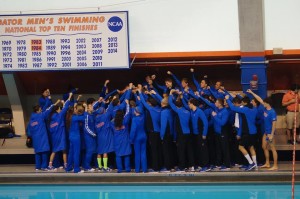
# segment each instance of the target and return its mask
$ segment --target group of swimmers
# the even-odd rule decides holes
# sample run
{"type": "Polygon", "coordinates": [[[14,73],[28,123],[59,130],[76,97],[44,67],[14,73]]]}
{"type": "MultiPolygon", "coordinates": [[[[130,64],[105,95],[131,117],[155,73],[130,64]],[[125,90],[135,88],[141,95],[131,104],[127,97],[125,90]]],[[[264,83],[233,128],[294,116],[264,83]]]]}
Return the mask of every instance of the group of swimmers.
{"type": "Polygon", "coordinates": [[[133,167],[135,172],[207,172],[213,170],[228,171],[235,165],[246,171],[255,170],[259,167],[277,171],[278,167],[274,136],[276,121],[276,113],[271,106],[271,98],[262,99],[250,89],[246,94],[237,94],[226,91],[219,80],[214,86],[209,86],[208,79],[205,75],[199,83],[195,76],[194,69],[190,69],[195,90],[191,90],[187,77],[180,81],[171,71],[166,72],[171,78],[165,78],[165,85],[158,84],[155,75],[147,76],[145,83],[136,85],[129,83],[123,91],[116,90],[108,92],[109,79],[105,81],[103,88],[98,99],[90,98],[85,101],[80,101],[80,94],[75,101],[74,96],[78,89],[72,89],[63,96],[64,100],[57,100],[53,105],[49,89],[45,89],[39,101],[39,105],[34,106],[28,127],[32,137],[35,154],[36,170],[55,170],[53,163],[56,153],[63,152],[63,166],[67,172],[93,172],[97,170],[104,172],[112,171],[108,164],[108,158],[113,154],[117,172],[130,172],[133,167]],[[269,153],[269,147],[272,151],[274,164],[271,168],[269,153]],[[131,162],[131,156],[135,158],[131,162]],[[134,166],[130,164],[134,161],[134,166]]]}

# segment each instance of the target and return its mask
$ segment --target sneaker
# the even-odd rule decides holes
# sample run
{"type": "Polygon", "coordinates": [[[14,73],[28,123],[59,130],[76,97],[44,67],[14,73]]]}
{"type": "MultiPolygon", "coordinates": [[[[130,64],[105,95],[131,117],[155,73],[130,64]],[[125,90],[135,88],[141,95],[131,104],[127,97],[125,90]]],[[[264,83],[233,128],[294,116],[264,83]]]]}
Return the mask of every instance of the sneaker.
{"type": "Polygon", "coordinates": [[[68,173],[73,172],[75,170],[72,168],[65,168],[65,171],[68,173]]]}
{"type": "Polygon", "coordinates": [[[78,171],[80,172],[76,172],[79,173],[85,173],[85,171],[83,170],[78,171]]]}
{"type": "Polygon", "coordinates": [[[48,171],[56,171],[58,169],[52,166],[48,166],[47,170],[48,168],[48,171]]]}
{"type": "Polygon", "coordinates": [[[89,168],[91,169],[85,169],[84,172],[95,172],[95,169],[93,168],[89,168]]]}
{"type": "Polygon", "coordinates": [[[194,169],[196,171],[198,171],[202,168],[199,166],[195,166],[194,169]]]}
{"type": "Polygon", "coordinates": [[[163,168],[159,171],[162,173],[164,173],[171,172],[165,168],[163,168]]]}
{"type": "Polygon", "coordinates": [[[248,169],[247,167],[246,171],[250,171],[254,169],[255,169],[256,166],[255,163],[251,163],[253,164],[249,164],[248,169]]]}
{"type": "Polygon", "coordinates": [[[98,167],[98,172],[102,172],[103,171],[103,167],[99,168],[98,167]]]}
{"type": "Polygon", "coordinates": [[[148,172],[151,173],[155,173],[158,172],[152,169],[148,169],[148,172]]]}
{"type": "Polygon", "coordinates": [[[233,167],[239,168],[241,168],[239,167],[243,165],[236,164],[235,163],[233,167]]]}
{"type": "Polygon", "coordinates": [[[110,172],[111,170],[109,167],[107,168],[102,168],[102,171],[105,172],[110,172]]]}
{"type": "Polygon", "coordinates": [[[211,168],[209,167],[204,167],[200,169],[199,172],[207,172],[211,171],[211,168]]]}
{"type": "Polygon", "coordinates": [[[41,168],[41,171],[48,171],[48,169],[46,168],[41,168]]]}
{"type": "Polygon", "coordinates": [[[222,166],[218,166],[212,165],[211,167],[211,171],[212,170],[220,169],[221,167],[222,166]]]}
{"type": "Polygon", "coordinates": [[[57,169],[64,169],[64,166],[61,166],[57,169]]]}
{"type": "Polygon", "coordinates": [[[35,169],[36,172],[40,171],[42,169],[35,169]]]}
{"type": "Polygon", "coordinates": [[[176,172],[184,172],[186,170],[181,170],[180,168],[176,168],[175,171],[176,172]]]}
{"type": "Polygon", "coordinates": [[[229,171],[231,169],[225,166],[221,166],[220,170],[223,171],[229,171]]]}
{"type": "Polygon", "coordinates": [[[193,166],[189,168],[188,171],[189,172],[195,172],[195,170],[193,166]]]}
{"type": "Polygon", "coordinates": [[[245,170],[249,167],[246,165],[241,165],[239,168],[240,169],[245,170]]]}

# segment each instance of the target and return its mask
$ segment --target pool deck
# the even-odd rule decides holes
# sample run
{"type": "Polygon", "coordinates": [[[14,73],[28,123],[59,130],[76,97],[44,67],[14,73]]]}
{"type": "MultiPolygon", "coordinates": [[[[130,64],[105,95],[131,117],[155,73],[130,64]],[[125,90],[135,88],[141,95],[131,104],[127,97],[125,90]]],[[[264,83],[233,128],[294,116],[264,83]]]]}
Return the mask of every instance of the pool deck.
{"type": "MultiPolygon", "coordinates": [[[[256,171],[242,171],[238,168],[233,168],[229,171],[213,171],[204,173],[194,172],[181,172],[159,173],[137,173],[133,172],[129,173],[116,173],[116,171],[108,173],[95,172],[91,173],[65,173],[63,169],[59,169],[56,171],[40,171],[36,172],[33,165],[0,165],[0,184],[76,184],[137,184],[160,183],[218,183],[291,183],[292,175],[292,162],[280,162],[278,171],[268,171],[264,169],[259,169],[256,171]]],[[[300,183],[300,162],[296,162],[296,173],[295,178],[296,182],[300,183]]]]}

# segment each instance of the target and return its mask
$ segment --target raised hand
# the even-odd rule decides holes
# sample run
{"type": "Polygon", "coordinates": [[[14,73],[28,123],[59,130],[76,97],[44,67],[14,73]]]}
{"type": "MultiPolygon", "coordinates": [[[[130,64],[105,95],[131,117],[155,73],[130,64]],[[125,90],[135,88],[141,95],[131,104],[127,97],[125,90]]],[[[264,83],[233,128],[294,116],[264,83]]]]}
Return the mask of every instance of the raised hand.
{"type": "Polygon", "coordinates": [[[77,100],[78,102],[79,100],[82,96],[83,95],[78,95],[77,100]]]}
{"type": "Polygon", "coordinates": [[[58,105],[56,104],[60,103],[61,100],[59,98],[54,105],[58,105]]]}
{"type": "Polygon", "coordinates": [[[133,85],[133,83],[129,83],[129,89],[132,89],[133,85]]]}
{"type": "Polygon", "coordinates": [[[154,94],[155,95],[156,94],[155,90],[151,90],[150,93],[150,94],[154,94]]]}
{"type": "Polygon", "coordinates": [[[111,80],[106,80],[104,84],[104,86],[108,86],[107,85],[110,81],[111,80]]]}

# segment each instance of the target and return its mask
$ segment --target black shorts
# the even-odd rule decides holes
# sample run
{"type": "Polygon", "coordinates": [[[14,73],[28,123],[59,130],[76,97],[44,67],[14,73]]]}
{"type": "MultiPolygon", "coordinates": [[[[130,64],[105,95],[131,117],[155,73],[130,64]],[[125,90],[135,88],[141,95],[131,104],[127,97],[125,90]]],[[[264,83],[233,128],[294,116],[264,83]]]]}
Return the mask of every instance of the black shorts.
{"type": "Polygon", "coordinates": [[[250,134],[248,135],[243,135],[240,140],[239,143],[240,146],[249,147],[254,146],[257,138],[257,135],[256,134],[252,135],[250,134]]]}

